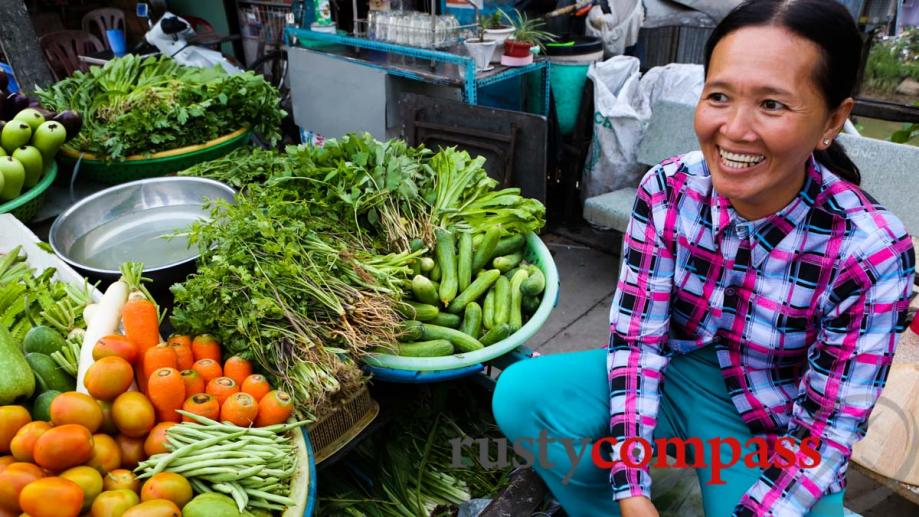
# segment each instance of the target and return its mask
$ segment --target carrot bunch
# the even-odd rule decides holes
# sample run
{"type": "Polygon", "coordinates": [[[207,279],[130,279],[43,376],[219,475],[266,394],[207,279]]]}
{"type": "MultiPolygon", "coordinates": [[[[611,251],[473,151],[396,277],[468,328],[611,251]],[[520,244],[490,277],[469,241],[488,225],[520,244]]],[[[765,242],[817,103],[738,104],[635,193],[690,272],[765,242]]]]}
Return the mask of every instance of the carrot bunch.
{"type": "Polygon", "coordinates": [[[284,422],[293,414],[293,403],[289,394],[273,389],[265,376],[254,372],[252,362],[239,356],[231,356],[224,359],[220,344],[214,336],[204,334],[193,337],[184,335],[173,335],[165,342],[146,350],[145,357],[149,354],[149,360],[144,365],[149,384],[149,395],[161,420],[176,421],[188,421],[188,417],[181,417],[173,410],[182,409],[191,413],[241,426],[266,426],[284,422]],[[168,374],[159,370],[168,367],[168,374]],[[181,393],[181,403],[177,405],[181,393]]]}
{"type": "Polygon", "coordinates": [[[123,276],[130,290],[127,300],[121,310],[121,319],[124,335],[136,347],[137,355],[135,367],[136,381],[141,391],[146,392],[146,386],[149,375],[146,365],[146,352],[159,344],[162,340],[159,333],[160,315],[159,308],[154,301],[153,297],[145,287],[143,283],[146,279],[139,275],[139,271],[131,271],[123,276]]]}

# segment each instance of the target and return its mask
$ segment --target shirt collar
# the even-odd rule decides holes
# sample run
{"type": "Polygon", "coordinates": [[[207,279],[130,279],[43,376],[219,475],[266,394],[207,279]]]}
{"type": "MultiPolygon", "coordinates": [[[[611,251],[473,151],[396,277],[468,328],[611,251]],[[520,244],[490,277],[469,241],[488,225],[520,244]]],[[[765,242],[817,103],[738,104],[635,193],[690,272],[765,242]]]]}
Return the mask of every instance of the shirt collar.
{"type": "Polygon", "coordinates": [[[752,255],[753,266],[757,267],[785,237],[802,224],[813,206],[822,187],[823,177],[821,169],[812,155],[806,162],[806,178],[801,190],[783,209],[778,212],[754,221],[745,221],[735,212],[729,200],[712,188],[710,201],[715,243],[719,241],[722,233],[733,224],[738,223],[748,224],[750,231],[750,237],[754,244],[752,255]]]}

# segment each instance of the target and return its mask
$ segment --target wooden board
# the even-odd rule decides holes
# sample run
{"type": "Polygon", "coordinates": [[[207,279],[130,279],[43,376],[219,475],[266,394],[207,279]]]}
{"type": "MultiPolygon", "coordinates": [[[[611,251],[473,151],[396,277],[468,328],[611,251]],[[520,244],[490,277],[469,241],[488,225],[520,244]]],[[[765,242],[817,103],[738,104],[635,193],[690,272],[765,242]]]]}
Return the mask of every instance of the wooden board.
{"type": "Polygon", "coordinates": [[[919,485],[919,364],[892,365],[885,389],[870,416],[867,436],[854,446],[852,461],[885,477],[912,485],[919,485]]]}

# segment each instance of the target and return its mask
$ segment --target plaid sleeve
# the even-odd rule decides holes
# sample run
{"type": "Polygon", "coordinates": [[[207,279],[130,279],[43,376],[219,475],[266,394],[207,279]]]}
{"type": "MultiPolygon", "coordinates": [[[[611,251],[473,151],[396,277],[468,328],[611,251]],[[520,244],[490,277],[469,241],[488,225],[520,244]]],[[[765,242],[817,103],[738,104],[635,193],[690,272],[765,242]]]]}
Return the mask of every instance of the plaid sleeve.
{"type": "MultiPolygon", "coordinates": [[[[641,437],[651,443],[660,401],[659,382],[669,359],[663,352],[669,330],[669,303],[674,272],[674,252],[671,237],[675,222],[675,211],[668,208],[667,191],[667,177],[660,166],[648,172],[639,186],[629,224],[624,236],[618,283],[611,307],[609,352],[607,358],[608,377],[610,389],[610,435],[622,443],[626,438],[641,437]]],[[[647,468],[630,468],[617,460],[609,474],[615,500],[641,495],[650,496],[651,481],[647,468]]]]}
{"type": "Polygon", "coordinates": [[[735,515],[792,516],[806,514],[846,467],[854,444],[865,435],[868,417],[885,384],[898,335],[905,327],[909,296],[912,290],[915,259],[910,237],[903,231],[893,239],[887,227],[868,240],[839,267],[840,273],[829,289],[827,304],[831,309],[823,314],[822,329],[808,354],[808,367],[801,381],[787,436],[794,439],[791,449],[795,450],[799,461],[784,468],[774,466],[764,470],[758,481],[748,490],[735,509],[735,515]],[[800,461],[812,466],[815,459],[803,457],[800,446],[804,438],[818,439],[819,463],[811,468],[801,468],[800,461]]]}

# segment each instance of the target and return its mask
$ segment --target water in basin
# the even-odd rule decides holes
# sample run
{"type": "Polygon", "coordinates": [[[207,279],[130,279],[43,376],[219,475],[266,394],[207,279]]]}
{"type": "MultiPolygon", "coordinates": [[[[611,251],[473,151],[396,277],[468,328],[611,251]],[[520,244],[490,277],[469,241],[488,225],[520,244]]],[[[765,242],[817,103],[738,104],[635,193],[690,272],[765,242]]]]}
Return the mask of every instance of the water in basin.
{"type": "Polygon", "coordinates": [[[183,205],[147,209],[136,213],[128,214],[96,227],[75,241],[71,247],[68,254],[74,261],[93,268],[108,270],[118,270],[124,261],[138,261],[143,263],[145,269],[154,268],[186,260],[197,254],[197,247],[189,247],[187,237],[183,235],[172,237],[166,237],[188,228],[197,220],[207,218],[208,214],[200,205],[183,205]]]}

